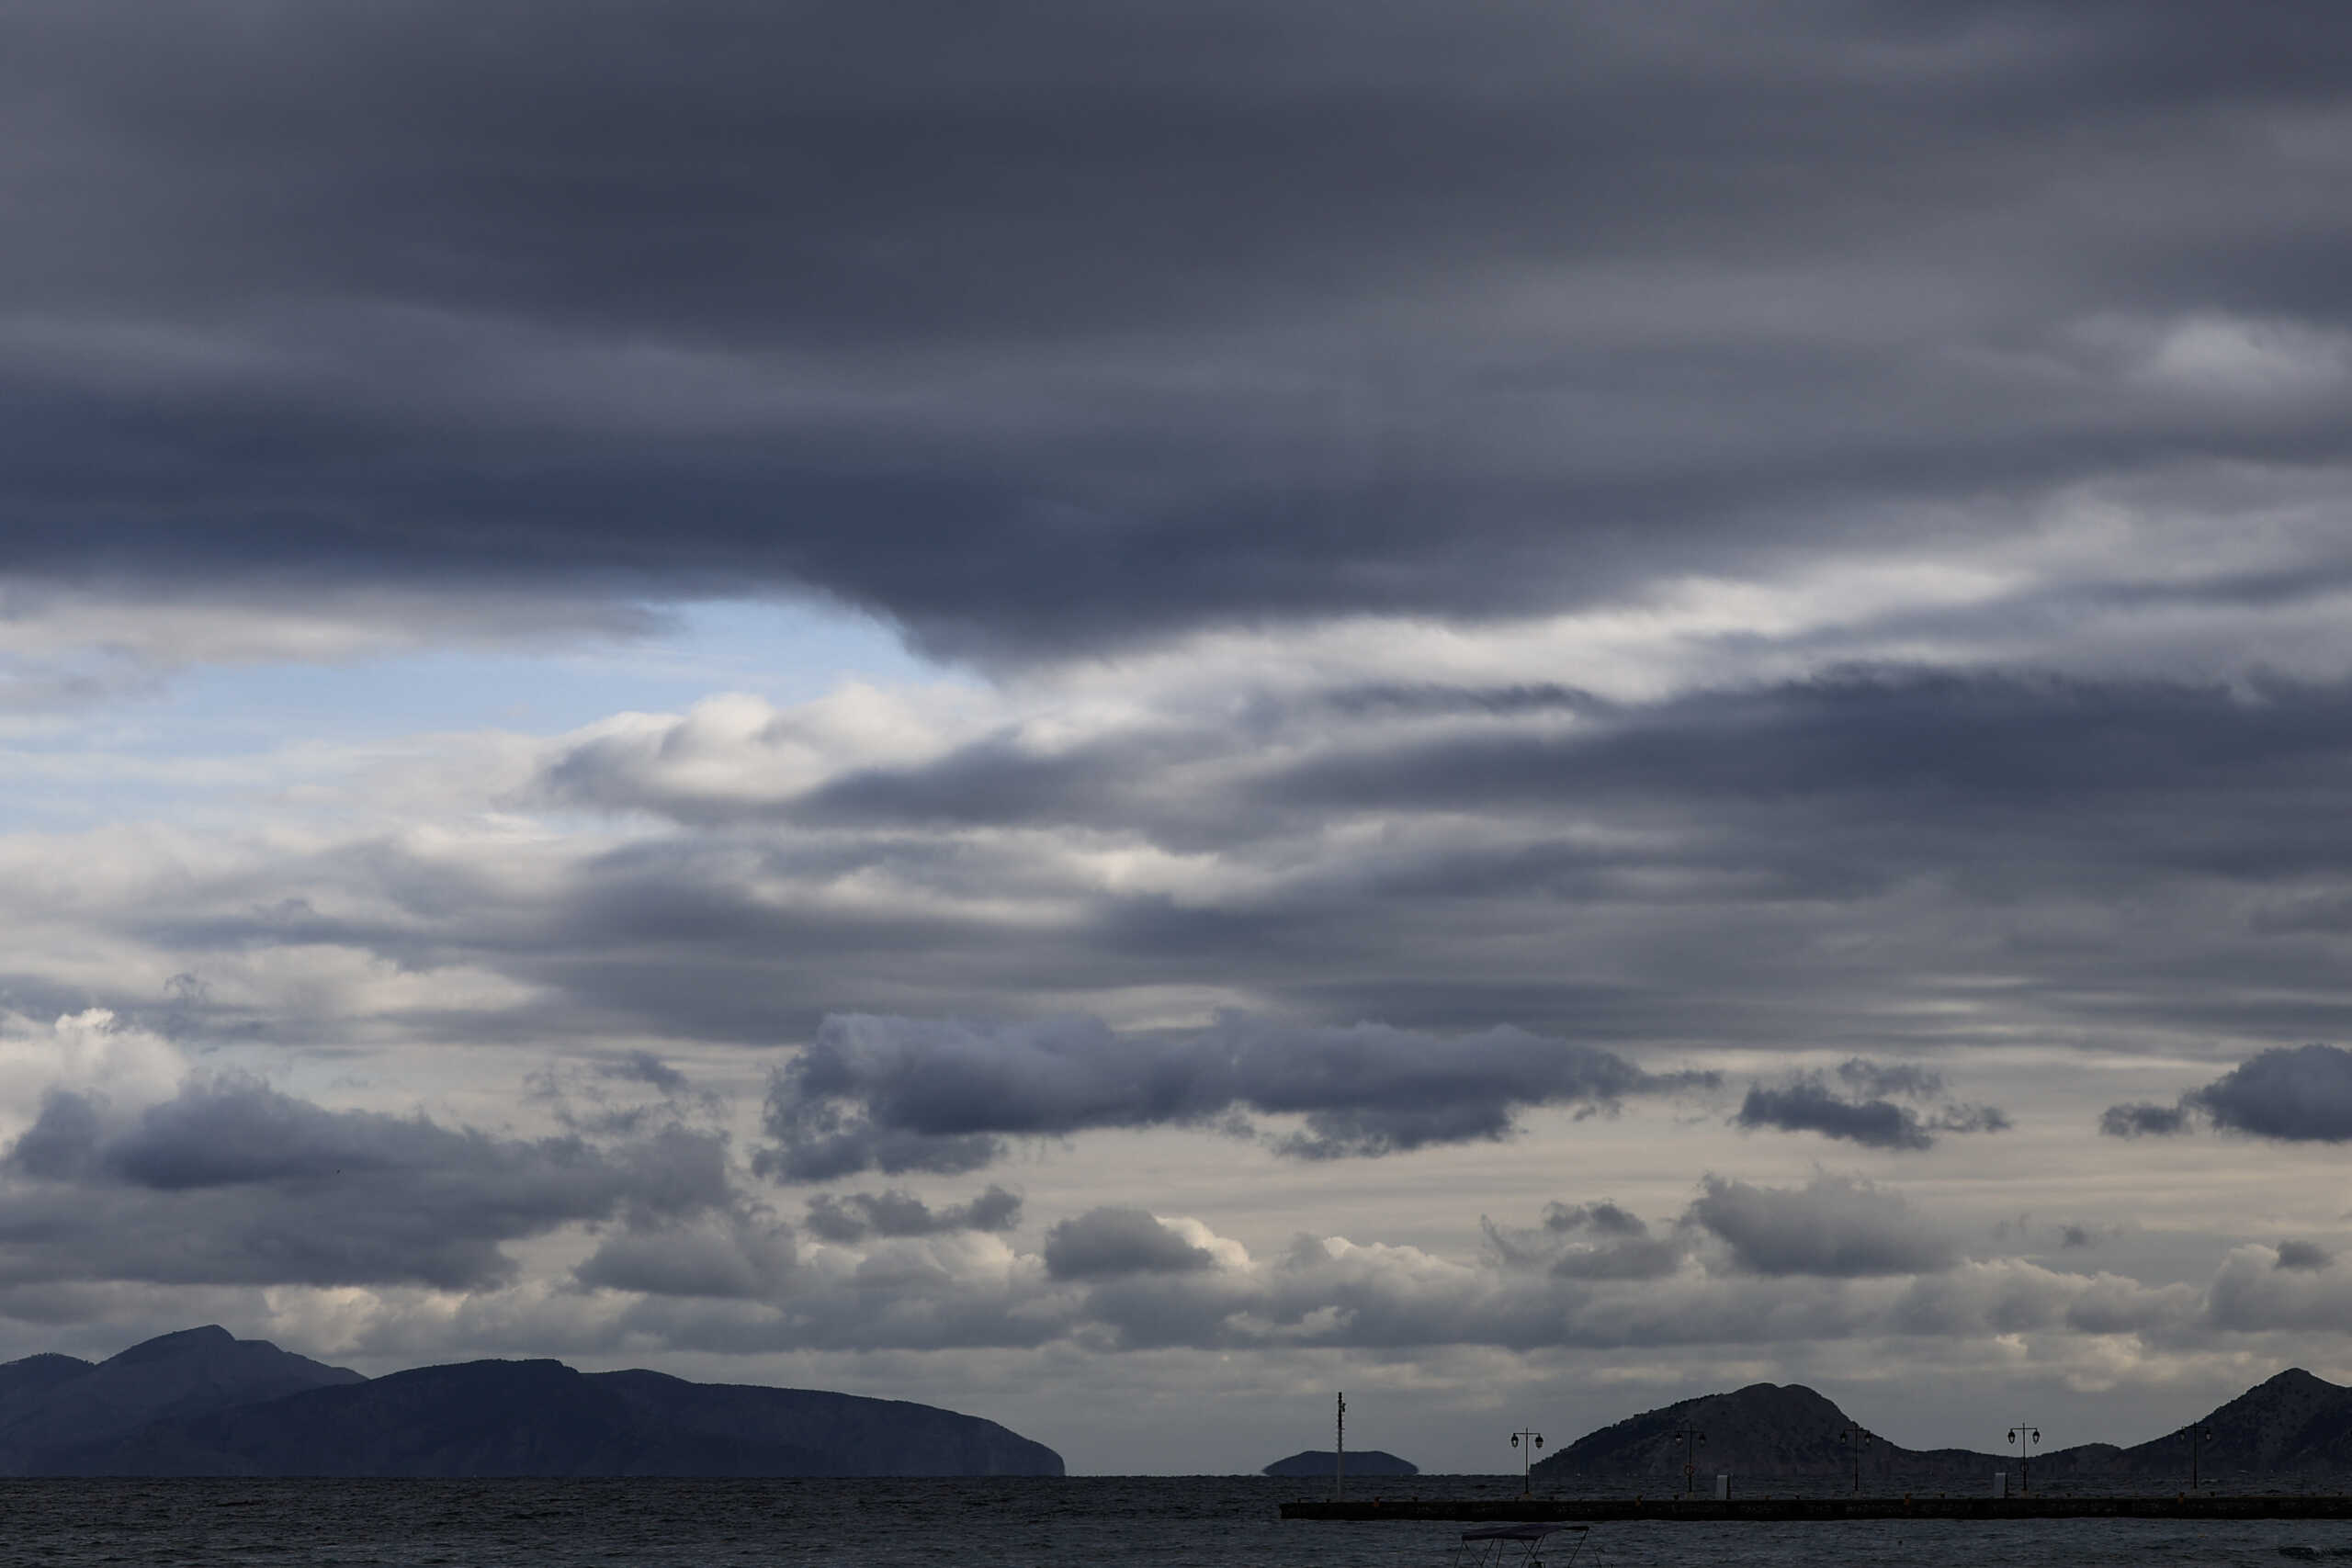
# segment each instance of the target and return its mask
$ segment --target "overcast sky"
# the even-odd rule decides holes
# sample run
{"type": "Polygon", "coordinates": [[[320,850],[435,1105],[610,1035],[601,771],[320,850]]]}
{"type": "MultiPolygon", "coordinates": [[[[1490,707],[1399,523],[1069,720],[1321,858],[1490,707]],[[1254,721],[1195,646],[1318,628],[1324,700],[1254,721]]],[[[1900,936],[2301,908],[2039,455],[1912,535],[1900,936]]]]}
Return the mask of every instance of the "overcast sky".
{"type": "Polygon", "coordinates": [[[26,0],[0,22],[0,1354],[106,1352],[207,1321],[368,1371],[497,1354],[923,1399],[1001,1419],[1089,1471],[1240,1471],[1328,1439],[1331,1391],[1349,1391],[1351,1439],[1441,1470],[1502,1470],[1522,1424],[1562,1440],[1647,1406],[1759,1380],[1809,1382],[1898,1442],[1989,1448],[2023,1418],[2058,1445],[2153,1438],[2290,1364],[2352,1381],[2352,28],[2336,6],[1332,0],[26,0]]]}

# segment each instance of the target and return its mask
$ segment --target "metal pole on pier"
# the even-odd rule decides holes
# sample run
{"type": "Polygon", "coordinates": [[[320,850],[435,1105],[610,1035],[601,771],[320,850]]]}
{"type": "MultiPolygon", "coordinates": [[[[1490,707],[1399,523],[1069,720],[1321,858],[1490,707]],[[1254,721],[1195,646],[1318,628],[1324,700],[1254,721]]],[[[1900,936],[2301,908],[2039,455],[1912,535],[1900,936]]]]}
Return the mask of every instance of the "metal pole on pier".
{"type": "Polygon", "coordinates": [[[1522,1451],[1522,1497],[1532,1495],[1532,1454],[1543,1447],[1544,1440],[1542,1434],[1531,1428],[1518,1430],[1511,1435],[1512,1447],[1522,1451]]]}
{"type": "Polygon", "coordinates": [[[1672,1441],[1679,1448],[1683,1460],[1684,1483],[1683,1495],[1688,1497],[1693,1494],[1692,1477],[1695,1467],[1695,1452],[1697,1448],[1704,1445],[1706,1438],[1705,1433],[1693,1427],[1685,1427],[1675,1431],[1672,1441]]]}
{"type": "Polygon", "coordinates": [[[1857,1423],[1850,1423],[1843,1435],[1844,1439],[1852,1450],[1853,1473],[1852,1493],[1858,1496],[1860,1493],[1860,1464],[1861,1453],[1871,1443],[1871,1435],[1857,1423]]]}
{"type": "Polygon", "coordinates": [[[1343,1498],[1344,1487],[1344,1419],[1346,1408],[1344,1395],[1343,1392],[1338,1393],[1335,1418],[1335,1473],[1334,1500],[1343,1498]]]}
{"type": "Polygon", "coordinates": [[[2020,1495],[2030,1495],[2030,1448],[2040,1443],[2041,1436],[2037,1427],[2026,1424],[2020,1424],[2008,1429],[2007,1439],[2020,1448],[2020,1495]]]}
{"type": "Polygon", "coordinates": [[[2199,1474],[2198,1457],[2200,1444],[2211,1442],[2213,1435],[2209,1427],[2192,1426],[2184,1429],[2180,1435],[2188,1444],[2191,1462],[2190,1491],[2195,1492],[2199,1486],[2199,1474]]]}

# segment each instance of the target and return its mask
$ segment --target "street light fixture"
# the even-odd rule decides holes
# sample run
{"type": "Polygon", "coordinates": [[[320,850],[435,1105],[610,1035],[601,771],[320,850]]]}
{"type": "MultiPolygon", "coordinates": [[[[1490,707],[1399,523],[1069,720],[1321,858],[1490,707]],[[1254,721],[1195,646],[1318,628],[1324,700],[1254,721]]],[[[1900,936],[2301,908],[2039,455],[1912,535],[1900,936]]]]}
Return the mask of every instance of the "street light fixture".
{"type": "Polygon", "coordinates": [[[2008,1441],[2018,1446],[2020,1450],[2020,1495],[2030,1495],[2030,1452],[2031,1447],[2041,1442],[2041,1437],[2038,1427],[2025,1423],[2009,1428],[2007,1435],[2008,1441]]]}
{"type": "Polygon", "coordinates": [[[2182,1430],[2178,1437],[2188,1444],[2191,1464],[2190,1490],[2195,1491],[2199,1485],[2199,1470],[2198,1461],[2199,1446],[2212,1441],[2213,1434],[2209,1427],[2192,1426],[2182,1430]]]}
{"type": "Polygon", "coordinates": [[[1533,1452],[1542,1449],[1544,1440],[1542,1434],[1532,1429],[1521,1429],[1511,1434],[1511,1442],[1514,1449],[1521,1451],[1523,1463],[1522,1484],[1522,1496],[1532,1495],[1532,1461],[1533,1452]]]}
{"type": "Polygon", "coordinates": [[[1680,1448],[1684,1460],[1685,1496],[1690,1495],[1693,1490],[1692,1477],[1695,1467],[1695,1450],[1706,1442],[1705,1433],[1691,1427],[1677,1429],[1673,1439],[1680,1448]]]}
{"type": "Polygon", "coordinates": [[[1872,1436],[1856,1423],[1850,1423],[1842,1434],[1842,1440],[1850,1448],[1853,1468],[1853,1495],[1860,1495],[1860,1462],[1861,1454],[1871,1444],[1872,1436]]]}

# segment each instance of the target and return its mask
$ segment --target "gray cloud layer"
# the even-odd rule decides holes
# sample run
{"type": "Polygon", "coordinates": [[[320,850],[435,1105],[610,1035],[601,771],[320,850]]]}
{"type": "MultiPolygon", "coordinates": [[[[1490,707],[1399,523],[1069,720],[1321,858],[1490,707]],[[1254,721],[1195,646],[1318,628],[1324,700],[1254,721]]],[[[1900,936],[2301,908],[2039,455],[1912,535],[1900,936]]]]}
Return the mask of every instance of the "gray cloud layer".
{"type": "Polygon", "coordinates": [[[2165,1135],[2188,1131],[2201,1120],[2220,1130],[2284,1142],[2352,1142],[2352,1053],[2333,1045],[2316,1044],[2264,1050],[2204,1087],[2183,1095],[2176,1105],[2126,1104],[2109,1107],[2101,1119],[2101,1131],[2113,1136],[2165,1135]]]}
{"type": "Polygon", "coordinates": [[[1675,1225],[1658,1232],[1613,1204],[1553,1204],[1542,1224],[1517,1229],[1487,1223],[1487,1258],[1471,1266],[1410,1248],[1303,1235],[1274,1257],[1251,1258],[1193,1224],[1124,1205],[1097,1206],[1051,1225],[1038,1255],[974,1257],[940,1236],[880,1244],[853,1273],[792,1272],[776,1286],[767,1311],[719,1311],[660,1291],[619,1319],[629,1332],[658,1332],[707,1348],[1032,1346],[1061,1341],[1100,1348],[1363,1347],[1399,1352],[1438,1345],[1605,1348],[1983,1339],[2025,1333],[2135,1336],[2151,1347],[2267,1326],[2343,1300],[2344,1277],[2286,1248],[2240,1248],[2206,1290],[2053,1269],[2017,1258],[1967,1258],[1939,1217],[1918,1210],[1892,1190],[1824,1175],[1801,1188],[1777,1189],[1711,1178],[1675,1225]]]}
{"type": "Polygon", "coordinates": [[[2334,1256],[2316,1244],[2301,1240],[2287,1239],[2278,1244],[2275,1267],[2281,1269],[2324,1270],[2333,1267],[2334,1256]]]}
{"type": "Polygon", "coordinates": [[[594,593],[812,587],[881,610],[942,647],[1003,651],[1117,640],[1180,625],[1371,608],[1485,615],[1586,600],[1670,575],[1769,563],[1802,534],[1933,537],[1964,507],[1995,530],[2032,525],[2012,499],[2107,478],[2343,463],[2347,428],[2327,333],[2345,317],[2347,244],[2324,118],[2340,100],[2345,30],[2329,12],[2166,6],[1807,6],[1747,20],[1735,49],[1705,0],[1600,14],[1404,3],[1368,16],[1320,1],[991,11],[679,0],[656,25],[624,6],[424,0],[375,11],[256,5],[230,30],[119,0],[13,6],[0,39],[8,141],[43,151],[1,170],[20,238],[7,263],[6,569],[67,579],[112,572],[170,590],[266,568],[279,579],[501,581],[594,593]]]}
{"type": "MultiPolygon", "coordinates": [[[[1486,687],[1426,687],[1408,705],[1266,695],[1239,725],[1165,719],[1052,746],[1014,728],[914,763],[825,771],[807,787],[762,787],[800,741],[786,720],[741,743],[703,741],[695,723],[573,747],[550,766],[566,799],[672,815],[699,830],[586,866],[556,926],[490,931],[516,968],[594,1009],[638,1007],[678,1028],[744,1034],[781,1016],[790,1034],[815,1028],[812,1007],[963,1013],[1050,1010],[1105,987],[1197,983],[1291,1016],[1370,1018],[1430,1031],[1502,1022],[1600,1043],[1673,1038],[1922,1051],[2034,1029],[2080,1038],[2122,1028],[2322,1034],[2352,1018],[2335,986],[2346,863],[2336,801],[2352,781],[2352,708],[2341,685],[2265,677],[2245,685],[1881,667],[1636,701],[1500,701],[1486,687]],[[1062,875],[1063,852],[1116,845],[1223,869],[1176,892],[1062,875]],[[903,909],[864,900],[834,918],[804,919],[758,889],[773,880],[814,891],[877,880],[907,891],[903,909]],[[1044,954],[1000,919],[1010,896],[1057,939],[1044,954]],[[1943,990],[1992,972],[2017,976],[1996,996],[1943,990]],[[1875,962],[1849,958],[1852,931],[1868,931],[1875,962]],[[910,965],[905,953],[948,952],[953,964],[910,965]]],[[[405,933],[351,929],[349,939],[408,953],[405,933]]],[[[1907,1097],[1841,1081],[1856,1103],[1907,1097]]],[[[181,942],[232,939],[201,927],[170,931],[181,942]]]]}
{"type": "Polygon", "coordinates": [[[1673,1273],[1681,1264],[1687,1251],[1679,1237],[1654,1235],[1645,1221],[1612,1201],[1582,1204],[1549,1203],[1540,1231],[1507,1231],[1482,1217],[1482,1231],[1490,1247],[1507,1267],[1521,1268],[1541,1265],[1555,1278],[1595,1280],[1651,1279],[1673,1273]]]}
{"type": "Polygon", "coordinates": [[[1857,1179],[1824,1175],[1800,1190],[1767,1189],[1711,1175],[1687,1217],[1722,1238],[1740,1264],[1761,1274],[1847,1277],[1940,1271],[1959,1259],[1954,1240],[1917,1216],[1899,1193],[1857,1179]]]}
{"type": "MultiPolygon", "coordinates": [[[[2210,1297],[1967,1258],[1888,1190],[1830,1179],[1790,1191],[1718,1179],[1670,1223],[1590,1202],[1488,1234],[1492,1269],[1323,1240],[1246,1270],[1138,1208],[1060,1217],[1043,1253],[1016,1254],[1011,1195],[819,1194],[798,1235],[736,1192],[674,1060],[804,1048],[772,1081],[758,1165],[785,1180],[983,1168],[1016,1138],[1186,1124],[1333,1159],[1506,1138],[1538,1106],[1589,1111],[1695,1081],[1652,1069],[1711,1046],[1920,1055],[2030,1042],[2245,1058],[2181,1101],[2114,1106],[2108,1132],[2352,1138],[2352,1081],[2347,1038],[2352,551],[2352,208],[2343,200],[2352,24],[2313,7],[2001,4],[1503,7],[1275,0],[996,6],[407,0],[366,9],[253,0],[222,18],[126,0],[30,0],[1,16],[0,708],[66,707],[153,688],[144,660],[345,658],[389,622],[412,639],[641,631],[676,600],[815,595],[989,672],[967,726],[893,714],[814,740],[802,712],[712,743],[694,717],[600,727],[478,784],[374,781],[350,830],[7,840],[0,998],[47,1017],[102,1004],[191,1043],[315,1051],[424,1043],[589,1052],[612,1076],[549,1090],[565,1138],[520,1138],[322,1108],[223,1079],[127,1120],[61,1093],[13,1147],[0,1205],[0,1282],[496,1288],[531,1239],[594,1228],[561,1304],[627,1295],[629,1339],[698,1346],[1722,1344],[2036,1325],[2091,1334],[2341,1328],[2345,1270],[2317,1240],[2242,1249],[2210,1297]],[[481,829],[489,809],[550,812],[540,839],[481,829]],[[277,643],[221,637],[250,610],[296,623],[277,643]],[[1227,1007],[1288,1021],[1146,1033],[1227,1007]]],[[[1817,1079],[1760,1073],[1738,1122],[1894,1151],[2001,1123],[1921,1069],[1862,1064],[1817,1079]]]]}
{"type": "Polygon", "coordinates": [[[896,1189],[878,1193],[818,1194],[808,1201],[806,1224],[810,1232],[830,1241],[856,1242],[870,1236],[899,1237],[928,1235],[962,1230],[998,1232],[1012,1230],[1020,1224],[1023,1201],[1018,1195],[994,1185],[966,1203],[934,1209],[914,1194],[896,1189]]]}
{"type": "MultiPolygon", "coordinates": [[[[1882,1149],[1918,1150],[1932,1147],[1937,1134],[2006,1131],[2009,1120],[1997,1108],[1944,1102],[1924,1117],[1919,1110],[1889,1098],[1845,1098],[1831,1089],[1820,1073],[1801,1073],[1776,1086],[1752,1085],[1732,1123],[1748,1131],[1766,1128],[1790,1132],[1808,1132],[1882,1149]]],[[[1910,1065],[1887,1066],[1855,1057],[1838,1066],[1838,1077],[1859,1094],[1932,1100],[1943,1092],[1942,1076],[1910,1065]]]]}
{"type": "Polygon", "coordinates": [[[0,1199],[0,1268],[9,1282],[85,1277],[178,1283],[424,1284],[456,1290],[495,1286],[515,1277],[515,1265],[501,1246],[573,1224],[631,1215],[648,1222],[672,1222],[728,1205],[732,1199],[721,1140],[675,1127],[605,1147],[571,1137],[525,1141],[442,1126],[424,1118],[325,1110],[241,1077],[192,1079],[176,1096],[117,1124],[90,1096],[56,1091],[6,1156],[10,1182],[0,1199]]]}
{"type": "MultiPolygon", "coordinates": [[[[515,983],[521,998],[401,1010],[372,1024],[447,1041],[794,1042],[813,1036],[827,1011],[1019,1018],[1175,987],[1289,1018],[1378,1020],[1430,1039],[1497,1023],[1628,1055],[1660,1041],[1930,1053],[2030,1033],[2090,1041],[2165,1034],[2313,1037],[2352,1020],[2331,914],[2347,879],[2336,799],[2352,776],[2352,720],[2337,688],[2279,681],[2260,689],[1878,671],[1640,704],[1586,704],[1566,732],[1524,703],[1490,716],[1463,691],[1424,691],[1417,709],[1480,713],[1444,741],[1296,702],[1244,731],[1121,730],[1064,762],[1087,773],[1085,789],[1027,801],[979,793],[956,821],[898,816],[894,795],[858,819],[839,815],[862,774],[824,772],[825,813],[790,794],[753,820],[707,778],[773,773],[766,741],[695,750],[689,719],[648,729],[644,766],[599,753],[608,783],[655,807],[704,779],[695,826],[529,863],[497,846],[458,856],[372,836],[306,854],[254,852],[205,874],[155,874],[124,898],[70,909],[0,888],[0,908],[22,921],[66,919],[77,941],[138,956],[74,986],[36,968],[0,976],[26,1003],[62,1012],[98,1003],[203,1038],[334,1043],[354,1020],[257,1005],[219,987],[190,1004],[112,975],[237,973],[260,953],[288,950],[413,973],[483,970],[515,983]],[[1091,855],[1182,865],[1170,887],[1096,873],[1091,855]]],[[[1877,1102],[1867,1135],[1901,1142],[1934,1133],[1939,1101],[1841,1076],[1816,1096],[1766,1079],[1754,1120],[1815,1130],[1877,1102]]],[[[1502,1103],[1581,1091],[1574,1075],[1546,1086],[1486,1047],[1444,1058],[1465,1080],[1430,1100],[1491,1131],[1502,1103]]],[[[1007,1110],[1008,1130],[1131,1124],[1153,1092],[1096,1089],[1101,1104],[1007,1110]]],[[[854,1147],[891,1129],[855,1122],[847,1153],[882,1168],[977,1168],[993,1144],[854,1147]]],[[[1306,1129],[1300,1153],[1457,1136],[1408,1121],[1306,1129]]],[[[1185,1065],[1170,1114],[1204,1116],[1220,1071],[1185,1065]]],[[[816,1083],[786,1096],[799,1145],[820,1135],[798,1106],[833,1094],[816,1083]]],[[[1372,1096],[1406,1081],[1377,1051],[1372,1096]]],[[[1067,1063],[1046,1068],[1058,1096],[1081,1074],[1067,1063]]]]}
{"type": "Polygon", "coordinates": [[[1099,1208],[1056,1224],[1047,1235],[1044,1256],[1048,1273],[1057,1280],[1079,1280],[1135,1274],[1188,1273],[1214,1268],[1216,1260],[1207,1250],[1192,1243],[1145,1210],[1128,1208],[1099,1208]]]}
{"type": "Polygon", "coordinates": [[[1094,1128],[1210,1123],[1241,1112],[1303,1117],[1304,1128],[1275,1140],[1280,1151],[1304,1158],[1356,1157],[1509,1135],[1519,1109],[1561,1102],[1604,1109],[1628,1095],[1669,1092],[1713,1082],[1706,1074],[1651,1075],[1599,1048],[1500,1029],[1448,1042],[1375,1025],[1307,1030],[1232,1016],[1205,1031],[1171,1036],[1123,1036],[1087,1018],[1007,1024],[858,1016],[828,1018],[808,1047],[772,1078],[764,1122],[773,1144],[759,1154],[759,1169],[787,1180],[822,1180],[871,1168],[952,1172],[973,1169],[999,1156],[1006,1135],[1061,1135],[1094,1128]]]}

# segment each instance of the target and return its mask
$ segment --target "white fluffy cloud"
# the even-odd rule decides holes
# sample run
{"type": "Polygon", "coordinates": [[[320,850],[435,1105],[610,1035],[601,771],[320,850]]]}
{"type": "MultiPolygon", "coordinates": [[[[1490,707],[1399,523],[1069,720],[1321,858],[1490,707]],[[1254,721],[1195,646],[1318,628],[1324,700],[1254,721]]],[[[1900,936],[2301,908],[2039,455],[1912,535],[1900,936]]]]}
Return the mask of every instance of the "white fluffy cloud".
{"type": "Polygon", "coordinates": [[[43,1101],[54,1092],[76,1093],[102,1100],[109,1115],[127,1117],[170,1096],[185,1076],[188,1066],[181,1050],[154,1031],[132,1024],[103,1008],[91,1008],[42,1023],[16,1013],[0,1014],[0,1138],[19,1136],[39,1114],[43,1101]]]}

